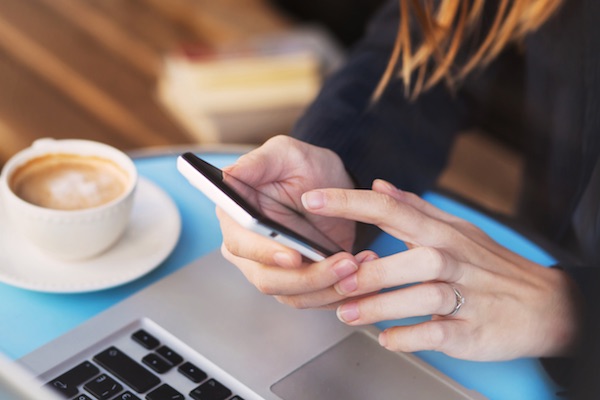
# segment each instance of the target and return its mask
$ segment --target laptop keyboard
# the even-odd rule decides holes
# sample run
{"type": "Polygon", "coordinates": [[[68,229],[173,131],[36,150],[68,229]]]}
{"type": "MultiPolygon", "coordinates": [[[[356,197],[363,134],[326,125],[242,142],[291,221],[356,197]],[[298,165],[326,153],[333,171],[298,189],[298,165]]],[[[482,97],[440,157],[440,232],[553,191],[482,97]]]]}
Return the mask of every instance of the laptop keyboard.
{"type": "Polygon", "coordinates": [[[51,380],[47,384],[66,399],[81,400],[177,400],[182,399],[205,400],[243,400],[227,387],[190,361],[143,329],[138,329],[130,335],[129,340],[144,350],[136,356],[131,356],[115,345],[111,345],[51,380]]]}

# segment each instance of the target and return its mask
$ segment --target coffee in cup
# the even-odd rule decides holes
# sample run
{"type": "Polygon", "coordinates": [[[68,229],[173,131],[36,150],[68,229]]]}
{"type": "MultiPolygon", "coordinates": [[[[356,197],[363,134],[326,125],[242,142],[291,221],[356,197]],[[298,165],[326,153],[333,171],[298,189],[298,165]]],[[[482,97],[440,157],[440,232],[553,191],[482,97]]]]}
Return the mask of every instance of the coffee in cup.
{"type": "Polygon", "coordinates": [[[134,191],[137,181],[137,171],[131,159],[119,150],[98,142],[71,139],[67,140],[40,139],[30,147],[18,153],[7,162],[0,177],[0,194],[12,227],[26,239],[50,255],[67,260],[74,260],[92,257],[107,249],[116,242],[126,229],[133,201],[134,191]]]}
{"type": "Polygon", "coordinates": [[[101,206],[121,196],[127,188],[128,178],[127,173],[111,160],[94,156],[84,156],[73,154],[63,154],[59,153],[44,155],[33,159],[16,169],[11,175],[9,185],[13,192],[22,199],[30,203],[41,207],[62,210],[75,210],[101,206]]]}

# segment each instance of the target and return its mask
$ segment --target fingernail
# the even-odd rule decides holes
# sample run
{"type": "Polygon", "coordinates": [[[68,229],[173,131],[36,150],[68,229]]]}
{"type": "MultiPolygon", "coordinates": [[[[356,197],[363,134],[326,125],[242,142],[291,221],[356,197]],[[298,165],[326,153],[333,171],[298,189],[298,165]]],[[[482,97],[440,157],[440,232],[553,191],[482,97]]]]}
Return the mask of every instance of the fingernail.
{"type": "Polygon", "coordinates": [[[293,265],[293,260],[290,254],[283,252],[278,252],[273,255],[273,259],[276,264],[282,267],[287,268],[291,268],[295,265],[293,265]]]}
{"type": "Polygon", "coordinates": [[[341,281],[334,285],[334,288],[339,295],[345,295],[354,291],[358,288],[358,283],[356,274],[349,276],[341,281]]]}
{"type": "Polygon", "coordinates": [[[351,303],[347,303],[339,307],[336,312],[338,317],[342,322],[349,323],[355,321],[359,318],[359,314],[358,305],[355,301],[351,303]]]}
{"type": "Polygon", "coordinates": [[[385,331],[384,331],[380,333],[378,338],[379,344],[383,347],[387,347],[387,335],[385,331]]]}
{"type": "Polygon", "coordinates": [[[348,259],[343,259],[338,261],[334,264],[332,268],[335,273],[340,279],[344,278],[357,271],[358,267],[352,260],[348,259]]]}
{"type": "Polygon", "coordinates": [[[310,191],[312,192],[307,192],[302,195],[302,203],[306,209],[319,209],[325,206],[325,198],[322,192],[316,191],[310,191]]]}

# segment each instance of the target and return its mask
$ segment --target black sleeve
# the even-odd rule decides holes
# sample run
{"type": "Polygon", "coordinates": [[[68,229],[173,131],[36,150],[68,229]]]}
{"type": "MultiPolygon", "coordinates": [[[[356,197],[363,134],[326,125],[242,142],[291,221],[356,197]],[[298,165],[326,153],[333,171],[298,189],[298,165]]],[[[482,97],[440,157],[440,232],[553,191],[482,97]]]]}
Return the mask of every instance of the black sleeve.
{"type": "Polygon", "coordinates": [[[565,265],[554,266],[563,270],[573,279],[583,299],[583,322],[581,328],[582,333],[581,341],[575,354],[571,357],[557,358],[542,358],[542,363],[553,380],[564,387],[570,399],[597,399],[600,394],[600,382],[597,375],[600,370],[600,315],[600,267],[595,266],[565,265]]]}
{"type": "Polygon", "coordinates": [[[374,178],[387,179],[403,189],[420,193],[431,188],[445,163],[455,135],[467,126],[466,109],[458,95],[454,95],[442,84],[423,94],[414,103],[405,98],[403,85],[400,80],[394,80],[377,103],[370,106],[370,98],[388,63],[396,35],[399,18],[398,1],[390,0],[371,22],[365,38],[351,54],[345,67],[326,81],[320,94],[291,132],[293,136],[310,143],[331,149],[341,156],[349,173],[354,177],[360,187],[369,187],[374,178]]]}
{"type": "Polygon", "coordinates": [[[582,343],[574,365],[570,398],[576,400],[588,400],[600,398],[600,380],[599,378],[600,368],[600,277],[599,268],[596,267],[594,275],[587,277],[594,280],[587,286],[589,293],[587,300],[586,316],[582,343]]]}
{"type": "Polygon", "coordinates": [[[589,181],[580,199],[572,220],[572,234],[565,242],[574,242],[568,247],[576,249],[575,260],[570,253],[564,254],[557,254],[557,258],[562,261],[556,267],[566,272],[576,284],[583,301],[583,322],[581,327],[582,335],[578,353],[570,359],[558,359],[544,360],[544,364],[549,372],[557,381],[570,388],[573,399],[600,399],[600,382],[598,378],[600,371],[600,253],[599,249],[600,233],[600,220],[599,216],[600,202],[600,162],[597,158],[589,176],[589,181]]]}

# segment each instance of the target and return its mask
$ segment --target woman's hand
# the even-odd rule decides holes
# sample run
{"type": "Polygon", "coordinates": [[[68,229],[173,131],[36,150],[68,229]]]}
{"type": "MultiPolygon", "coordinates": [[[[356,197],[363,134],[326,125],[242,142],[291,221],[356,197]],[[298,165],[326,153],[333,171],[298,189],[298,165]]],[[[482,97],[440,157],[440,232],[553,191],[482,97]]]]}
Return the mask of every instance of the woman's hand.
{"type": "MultiPolygon", "coordinates": [[[[280,301],[298,307],[323,307],[345,298],[336,292],[332,285],[357,270],[359,262],[373,252],[366,252],[357,259],[349,253],[341,253],[318,263],[306,263],[298,252],[240,226],[221,210],[216,209],[223,234],[222,254],[236,265],[261,292],[277,296],[280,301]]],[[[326,187],[352,188],[352,182],[338,156],[332,151],[307,144],[289,137],[279,136],[268,141],[261,147],[243,156],[232,166],[226,169],[229,174],[255,187],[272,198],[280,199],[302,210],[301,195],[308,190],[326,187]]],[[[354,240],[355,225],[353,221],[316,215],[308,215],[312,223],[344,248],[350,249],[354,240]]]]}
{"type": "Polygon", "coordinates": [[[374,182],[372,191],[357,190],[323,189],[309,192],[302,196],[306,209],[315,214],[350,219],[374,224],[408,244],[409,250],[386,257],[363,262],[357,272],[336,283],[334,287],[339,294],[353,298],[337,307],[338,318],[351,325],[371,324],[380,321],[433,314],[431,320],[413,325],[391,327],[380,334],[380,343],[390,350],[401,351],[437,350],[454,357],[475,360],[498,360],[529,356],[554,356],[568,354],[576,339],[578,320],[577,293],[566,274],[557,269],[542,267],[502,247],[473,225],[438,209],[413,194],[400,191],[387,182],[379,180],[374,182]],[[382,289],[414,284],[394,291],[378,292],[382,289]]]}

